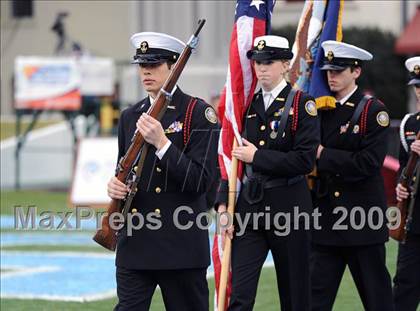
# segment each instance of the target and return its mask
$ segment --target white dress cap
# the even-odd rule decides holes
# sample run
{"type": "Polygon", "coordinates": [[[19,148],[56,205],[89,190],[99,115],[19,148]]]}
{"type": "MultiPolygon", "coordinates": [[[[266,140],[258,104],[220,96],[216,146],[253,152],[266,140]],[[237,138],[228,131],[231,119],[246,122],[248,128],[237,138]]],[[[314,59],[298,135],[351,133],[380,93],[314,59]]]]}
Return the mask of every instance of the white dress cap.
{"type": "Polygon", "coordinates": [[[334,57],[339,58],[343,58],[356,59],[364,61],[373,60],[373,55],[367,51],[363,49],[353,45],[341,42],[330,40],[326,40],[321,45],[324,50],[325,57],[328,57],[332,53],[334,57]]]}
{"type": "Polygon", "coordinates": [[[155,49],[162,49],[174,52],[180,54],[186,45],[185,43],[178,39],[172,36],[163,33],[151,32],[140,32],[135,34],[131,36],[130,41],[135,49],[140,49],[142,42],[147,42],[148,48],[155,49]]]}
{"type": "Polygon", "coordinates": [[[289,49],[289,43],[287,39],[283,37],[272,35],[267,35],[263,36],[257,37],[254,40],[254,47],[257,47],[261,40],[265,41],[265,45],[268,47],[273,47],[278,48],[289,49]]]}
{"type": "Polygon", "coordinates": [[[417,57],[413,57],[406,60],[405,65],[407,69],[410,73],[410,80],[408,83],[408,85],[419,85],[420,83],[420,56],[415,56],[417,57]]]}
{"type": "Polygon", "coordinates": [[[420,67],[420,56],[414,56],[416,57],[412,57],[406,60],[405,65],[407,69],[411,74],[412,71],[413,73],[416,66],[416,65],[420,67]]]}
{"type": "Polygon", "coordinates": [[[287,39],[283,37],[272,35],[266,35],[264,36],[259,36],[254,39],[253,49],[247,51],[247,55],[248,59],[252,59],[256,61],[260,61],[281,60],[288,60],[293,58],[293,54],[289,47],[289,43],[287,39]]]}

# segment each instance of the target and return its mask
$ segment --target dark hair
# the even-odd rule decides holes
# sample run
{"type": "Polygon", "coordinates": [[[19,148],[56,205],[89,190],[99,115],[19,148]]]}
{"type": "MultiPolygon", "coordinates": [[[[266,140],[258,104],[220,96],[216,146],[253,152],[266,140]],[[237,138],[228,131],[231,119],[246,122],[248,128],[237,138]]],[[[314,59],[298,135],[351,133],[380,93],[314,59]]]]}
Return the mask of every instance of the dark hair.
{"type": "Polygon", "coordinates": [[[175,63],[175,62],[171,60],[167,60],[169,61],[166,61],[166,63],[168,67],[168,69],[171,69],[172,65],[176,64],[175,63]]]}
{"type": "Polygon", "coordinates": [[[353,71],[357,68],[360,68],[361,70],[361,66],[359,65],[351,65],[350,67],[350,71],[353,72],[355,72],[353,71]]]}

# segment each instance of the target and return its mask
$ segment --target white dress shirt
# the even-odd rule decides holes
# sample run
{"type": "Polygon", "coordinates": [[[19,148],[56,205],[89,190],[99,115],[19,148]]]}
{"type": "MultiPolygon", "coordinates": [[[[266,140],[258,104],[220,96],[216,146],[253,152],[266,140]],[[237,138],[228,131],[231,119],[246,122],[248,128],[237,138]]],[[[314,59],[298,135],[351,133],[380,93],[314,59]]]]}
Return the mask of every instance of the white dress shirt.
{"type": "Polygon", "coordinates": [[[340,103],[338,104],[343,105],[356,91],[358,87],[356,84],[356,87],[348,94],[340,100],[337,100],[337,103],[340,103]]]}
{"type": "Polygon", "coordinates": [[[278,96],[281,91],[287,86],[287,83],[285,79],[283,79],[277,86],[270,91],[264,91],[266,90],[262,89],[263,98],[264,102],[265,110],[267,110],[276,97],[277,96],[278,96]]]}

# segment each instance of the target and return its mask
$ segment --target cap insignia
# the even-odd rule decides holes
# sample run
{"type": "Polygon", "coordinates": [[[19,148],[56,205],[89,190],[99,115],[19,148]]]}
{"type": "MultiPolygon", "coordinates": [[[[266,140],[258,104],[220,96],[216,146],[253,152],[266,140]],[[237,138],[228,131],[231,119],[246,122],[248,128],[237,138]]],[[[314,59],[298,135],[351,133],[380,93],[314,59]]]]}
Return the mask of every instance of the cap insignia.
{"type": "Polygon", "coordinates": [[[328,51],[327,56],[328,61],[331,62],[332,61],[334,57],[334,53],[332,51],[328,51]]]}
{"type": "Polygon", "coordinates": [[[148,43],[147,41],[143,41],[142,43],[141,41],[140,48],[140,49],[142,53],[146,53],[149,47],[148,43]]]}
{"type": "Polygon", "coordinates": [[[263,50],[265,48],[266,44],[265,40],[260,40],[258,43],[257,48],[259,51],[263,50]]]}

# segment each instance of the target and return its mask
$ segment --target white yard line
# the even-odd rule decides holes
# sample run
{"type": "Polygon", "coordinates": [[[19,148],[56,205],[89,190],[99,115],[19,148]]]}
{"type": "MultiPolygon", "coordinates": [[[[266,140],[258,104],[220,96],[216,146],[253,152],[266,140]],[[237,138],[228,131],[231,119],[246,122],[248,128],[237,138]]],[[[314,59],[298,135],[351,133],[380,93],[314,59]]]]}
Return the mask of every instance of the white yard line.
{"type": "Polygon", "coordinates": [[[3,299],[7,298],[8,299],[14,299],[37,300],[61,301],[76,302],[87,302],[108,299],[116,297],[116,290],[111,290],[100,293],[91,295],[86,295],[77,297],[73,296],[48,295],[30,295],[8,294],[7,295],[1,294],[0,297],[3,299]]]}
{"type": "MultiPolygon", "coordinates": [[[[53,125],[52,125],[37,129],[32,130],[28,135],[27,139],[28,141],[37,139],[42,138],[55,133],[66,130],[70,130],[69,125],[66,121],[63,121],[57,124],[53,125]]],[[[16,137],[12,137],[2,140],[0,143],[0,151],[4,149],[9,148],[15,146],[17,142],[17,138],[16,137]]]]}
{"type": "Polygon", "coordinates": [[[65,251],[50,251],[46,252],[30,251],[12,251],[2,250],[2,255],[9,255],[32,256],[40,256],[49,257],[53,256],[68,257],[83,257],[106,258],[115,258],[115,253],[111,253],[107,254],[108,253],[88,252],[65,251]]]}
{"type": "Polygon", "coordinates": [[[28,267],[16,266],[3,266],[0,268],[5,269],[10,269],[13,271],[6,271],[1,273],[1,278],[2,280],[6,278],[14,277],[22,275],[26,275],[25,276],[39,273],[50,272],[55,272],[60,270],[60,267],[52,266],[41,266],[32,268],[28,267]]]}
{"type": "MultiPolygon", "coordinates": [[[[45,300],[54,301],[83,302],[97,301],[116,297],[116,289],[105,291],[97,294],[78,296],[79,297],[71,296],[49,295],[5,294],[1,293],[0,298],[5,299],[45,300]]],[[[41,252],[15,251],[2,251],[2,255],[9,255],[34,256],[32,255],[48,257],[46,256],[79,257],[111,258],[115,258],[115,253],[107,254],[101,254],[93,252],[73,252],[71,251],[67,252],[63,251],[41,252]]],[[[49,266],[45,266],[34,268],[25,268],[17,266],[3,266],[2,269],[12,269],[17,271],[9,271],[1,274],[1,278],[9,277],[19,275],[26,275],[34,273],[58,271],[59,267],[49,266]]],[[[214,271],[207,273],[207,279],[214,278],[214,271]]],[[[274,266],[274,262],[264,263],[264,268],[274,266]]],[[[158,286],[156,290],[161,290],[158,286]]]]}

